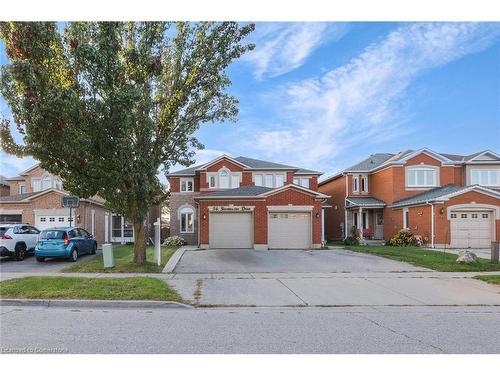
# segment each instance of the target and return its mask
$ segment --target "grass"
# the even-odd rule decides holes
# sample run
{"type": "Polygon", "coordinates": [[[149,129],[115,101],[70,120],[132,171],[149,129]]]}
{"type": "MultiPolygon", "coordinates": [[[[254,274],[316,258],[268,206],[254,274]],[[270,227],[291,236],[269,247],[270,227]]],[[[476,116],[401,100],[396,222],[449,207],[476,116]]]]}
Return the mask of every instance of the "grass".
{"type": "Polygon", "coordinates": [[[0,298],[53,299],[85,299],[108,300],[138,300],[181,301],[181,298],[176,291],[172,289],[160,279],[144,277],[112,278],[98,278],[51,276],[34,276],[15,279],[0,282],[0,298]]]}
{"type": "Polygon", "coordinates": [[[161,247],[161,265],[157,266],[154,262],[154,247],[149,245],[146,249],[147,257],[146,256],[147,262],[141,265],[136,265],[133,261],[133,245],[121,245],[113,247],[114,253],[115,267],[107,269],[104,269],[103,264],[103,258],[102,254],[87,261],[82,261],[65,268],[60,272],[104,273],[161,273],[166,263],[177,249],[177,247],[161,247]]]}
{"type": "Polygon", "coordinates": [[[473,278],[477,279],[493,284],[500,285],[500,275],[478,275],[480,276],[476,276],[473,278]]]}
{"type": "Polygon", "coordinates": [[[428,250],[415,247],[370,246],[346,246],[347,249],[357,252],[371,254],[380,256],[394,260],[408,263],[442,272],[463,272],[486,271],[500,271],[500,263],[493,263],[486,259],[478,258],[478,262],[473,264],[466,264],[456,263],[457,255],[440,251],[428,250]]]}

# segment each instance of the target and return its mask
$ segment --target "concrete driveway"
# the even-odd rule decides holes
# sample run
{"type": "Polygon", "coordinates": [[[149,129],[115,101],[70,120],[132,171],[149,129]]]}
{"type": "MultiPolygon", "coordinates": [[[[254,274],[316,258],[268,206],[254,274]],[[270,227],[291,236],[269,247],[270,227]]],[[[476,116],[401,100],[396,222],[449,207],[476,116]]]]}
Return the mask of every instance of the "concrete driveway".
{"type": "Polygon", "coordinates": [[[235,249],[212,249],[208,250],[198,250],[186,251],[174,269],[174,273],[263,273],[267,272],[294,273],[325,273],[354,272],[358,273],[377,272],[430,271],[426,269],[413,266],[406,263],[394,261],[380,257],[343,250],[280,250],[262,251],[235,249]]]}
{"type": "MultiPolygon", "coordinates": [[[[23,261],[17,261],[13,258],[0,258],[0,273],[38,273],[57,272],[64,268],[74,264],[66,259],[58,258],[48,258],[42,263],[36,261],[33,253],[29,253],[23,261]]],[[[86,261],[96,256],[100,253],[99,248],[96,255],[87,254],[81,255],[76,262],[86,261]]]]}

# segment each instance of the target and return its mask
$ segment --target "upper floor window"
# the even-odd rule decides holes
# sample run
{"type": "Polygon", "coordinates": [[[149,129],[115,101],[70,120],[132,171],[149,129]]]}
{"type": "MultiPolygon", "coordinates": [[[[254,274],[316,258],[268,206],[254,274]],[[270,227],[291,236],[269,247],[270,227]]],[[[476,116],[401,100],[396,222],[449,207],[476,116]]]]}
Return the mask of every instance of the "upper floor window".
{"type": "Polygon", "coordinates": [[[361,179],[361,192],[368,192],[368,177],[366,176],[362,176],[361,179]]]}
{"type": "Polygon", "coordinates": [[[272,188],[284,186],[285,176],[283,173],[255,173],[254,175],[253,173],[253,178],[255,186],[263,186],[272,188]]]}
{"type": "Polygon", "coordinates": [[[181,178],[180,183],[180,191],[183,192],[193,192],[194,190],[194,182],[193,178],[181,178]]]}
{"type": "Polygon", "coordinates": [[[309,188],[309,178],[302,178],[296,177],[293,179],[293,183],[297,185],[299,185],[306,188],[309,188]]]}
{"type": "Polygon", "coordinates": [[[217,172],[211,172],[207,174],[209,188],[218,188],[223,189],[236,188],[240,186],[241,177],[241,173],[237,172],[232,173],[229,169],[224,167],[217,172]]]}
{"type": "Polygon", "coordinates": [[[219,187],[223,189],[226,189],[230,187],[230,175],[228,171],[224,170],[223,170],[219,172],[219,187]]]}
{"type": "Polygon", "coordinates": [[[470,176],[470,181],[472,185],[476,184],[486,186],[500,186],[500,169],[471,169],[470,176]]]}
{"type": "Polygon", "coordinates": [[[420,166],[416,167],[407,168],[407,179],[406,179],[408,187],[433,187],[438,186],[438,170],[436,167],[428,166],[420,166]]]}
{"type": "Polygon", "coordinates": [[[354,176],[353,179],[353,192],[359,192],[359,178],[358,176],[354,176]]]}
{"type": "Polygon", "coordinates": [[[62,181],[59,179],[55,179],[54,182],[54,188],[58,190],[62,190],[62,181]]]}
{"type": "Polygon", "coordinates": [[[42,189],[42,184],[41,179],[34,179],[32,183],[33,185],[33,191],[36,192],[41,191],[42,189]]]}
{"type": "Polygon", "coordinates": [[[26,186],[24,184],[20,184],[19,187],[19,194],[23,194],[26,193],[26,186]]]}
{"type": "Polygon", "coordinates": [[[43,190],[50,189],[52,186],[52,180],[50,176],[45,176],[42,180],[42,188],[43,190]]]}

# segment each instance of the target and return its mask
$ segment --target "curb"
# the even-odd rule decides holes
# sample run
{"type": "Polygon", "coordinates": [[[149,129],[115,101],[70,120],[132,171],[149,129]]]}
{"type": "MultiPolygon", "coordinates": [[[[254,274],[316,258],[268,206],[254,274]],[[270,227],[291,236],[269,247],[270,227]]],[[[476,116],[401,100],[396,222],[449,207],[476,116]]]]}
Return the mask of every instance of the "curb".
{"type": "Polygon", "coordinates": [[[197,249],[192,246],[181,246],[170,258],[169,260],[165,265],[162,271],[162,273],[172,273],[174,270],[176,266],[182,257],[185,251],[192,251],[197,249]]]}
{"type": "Polygon", "coordinates": [[[57,300],[35,299],[0,299],[0,306],[6,306],[29,307],[36,306],[49,308],[50,307],[71,307],[94,308],[146,308],[150,309],[163,308],[169,308],[192,309],[193,307],[189,305],[173,301],[150,301],[140,300],[136,301],[120,300],[57,300]]]}

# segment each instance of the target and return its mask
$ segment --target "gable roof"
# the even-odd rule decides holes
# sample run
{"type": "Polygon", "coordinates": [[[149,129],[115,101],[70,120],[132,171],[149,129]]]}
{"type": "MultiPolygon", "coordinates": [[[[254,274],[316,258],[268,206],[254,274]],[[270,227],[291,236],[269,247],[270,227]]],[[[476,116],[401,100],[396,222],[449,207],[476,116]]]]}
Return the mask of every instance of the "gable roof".
{"type": "Polygon", "coordinates": [[[207,163],[197,165],[184,169],[167,174],[167,177],[172,176],[194,176],[197,170],[202,170],[222,159],[225,158],[242,166],[246,169],[255,170],[294,170],[296,174],[308,174],[321,175],[322,172],[296,167],[294,166],[277,163],[241,156],[234,158],[232,158],[226,155],[221,155],[221,156],[207,163]]]}
{"type": "Polygon", "coordinates": [[[437,202],[447,200],[452,197],[466,193],[475,190],[500,198],[500,192],[477,185],[462,186],[451,184],[449,184],[444,186],[431,189],[408,198],[406,198],[393,202],[391,207],[395,208],[414,205],[420,205],[429,202],[437,202]]]}

